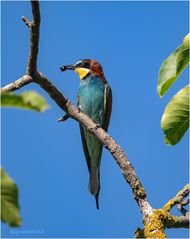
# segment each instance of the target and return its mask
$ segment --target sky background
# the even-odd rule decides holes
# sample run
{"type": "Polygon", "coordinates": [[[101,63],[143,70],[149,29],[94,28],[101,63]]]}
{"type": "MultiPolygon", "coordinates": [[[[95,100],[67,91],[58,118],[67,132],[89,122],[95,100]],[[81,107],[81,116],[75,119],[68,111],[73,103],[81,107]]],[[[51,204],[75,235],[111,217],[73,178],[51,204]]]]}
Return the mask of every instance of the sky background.
{"type": "MultiPolygon", "coordinates": [[[[113,108],[109,132],[114,139],[121,145],[132,163],[146,191],[151,205],[156,208],[161,207],[181,189],[188,181],[188,137],[187,133],[179,144],[173,147],[166,146],[163,139],[163,133],[160,127],[160,120],[166,104],[179,89],[188,83],[188,71],[186,70],[161,100],[157,94],[157,78],[159,69],[162,62],[172,51],[180,45],[184,37],[188,32],[188,2],[41,2],[41,24],[38,69],[46,75],[76,105],[76,97],[79,84],[79,77],[72,72],[61,73],[59,69],[61,65],[73,63],[81,59],[90,58],[98,60],[102,65],[107,79],[112,88],[113,96],[113,108]]],[[[124,179],[119,168],[108,151],[104,150],[101,165],[101,175],[100,210],[96,209],[94,199],[88,191],[88,172],[82,148],[78,124],[73,120],[58,124],[57,119],[64,114],[44,91],[34,84],[30,84],[18,91],[35,90],[46,98],[52,108],[43,113],[8,108],[2,110],[2,165],[19,187],[21,213],[23,221],[23,227],[12,229],[3,223],[2,228],[2,238],[18,237],[133,237],[135,229],[142,226],[142,216],[131,192],[130,188],[124,179]]],[[[1,2],[2,36],[1,40],[2,56],[2,85],[6,85],[25,74],[29,48],[29,32],[26,26],[20,21],[23,15],[31,19],[31,10],[29,2],[1,2]]],[[[166,231],[167,237],[183,238],[188,237],[188,229],[171,229],[166,231]]],[[[180,215],[177,211],[173,210],[176,215],[180,215]]]]}

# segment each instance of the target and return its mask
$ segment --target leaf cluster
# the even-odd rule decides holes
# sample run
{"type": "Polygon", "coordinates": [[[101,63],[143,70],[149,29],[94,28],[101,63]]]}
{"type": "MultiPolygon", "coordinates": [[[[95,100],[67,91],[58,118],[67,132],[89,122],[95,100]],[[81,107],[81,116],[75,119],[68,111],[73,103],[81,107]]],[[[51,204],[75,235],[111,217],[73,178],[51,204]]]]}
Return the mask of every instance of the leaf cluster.
{"type": "MultiPolygon", "coordinates": [[[[170,101],[166,107],[163,114],[161,121],[161,127],[164,132],[165,136],[165,140],[166,144],[170,145],[174,145],[178,143],[182,138],[189,127],[189,85],[187,85],[178,92],[170,101]]],[[[173,84],[179,76],[188,65],[190,61],[189,52],[189,47],[190,33],[184,39],[182,44],[163,62],[160,68],[158,79],[158,83],[157,90],[160,97],[164,95],[173,84]]]]}

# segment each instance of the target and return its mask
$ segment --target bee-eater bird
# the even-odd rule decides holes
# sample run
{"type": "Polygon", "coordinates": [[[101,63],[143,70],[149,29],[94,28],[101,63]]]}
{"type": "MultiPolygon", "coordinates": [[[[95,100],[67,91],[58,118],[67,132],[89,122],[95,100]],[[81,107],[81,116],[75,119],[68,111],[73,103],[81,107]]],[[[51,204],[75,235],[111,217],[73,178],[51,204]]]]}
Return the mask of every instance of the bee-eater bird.
{"type": "MultiPolygon", "coordinates": [[[[104,75],[101,65],[97,61],[89,59],[85,59],[77,62],[76,64],[63,66],[61,67],[61,71],[69,70],[73,70],[79,75],[80,79],[80,86],[78,91],[77,104],[80,110],[90,117],[94,123],[98,124],[106,131],[107,131],[110,119],[112,107],[112,93],[111,88],[107,82],[104,75]]],[[[99,202],[98,202],[100,187],[100,165],[103,145],[95,136],[88,132],[86,128],[80,125],[81,137],[85,156],[90,176],[89,181],[89,189],[91,193],[95,196],[97,209],[99,209],[99,202]]]]}

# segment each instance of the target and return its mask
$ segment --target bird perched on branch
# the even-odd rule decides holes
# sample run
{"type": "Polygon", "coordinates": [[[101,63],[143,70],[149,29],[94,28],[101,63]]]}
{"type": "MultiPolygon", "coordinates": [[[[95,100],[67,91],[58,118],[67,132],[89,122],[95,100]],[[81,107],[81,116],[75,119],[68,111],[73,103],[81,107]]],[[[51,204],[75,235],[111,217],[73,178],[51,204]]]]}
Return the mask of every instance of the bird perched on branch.
{"type": "MultiPolygon", "coordinates": [[[[80,79],[80,86],[78,92],[77,102],[79,109],[91,118],[93,122],[107,131],[110,119],[112,107],[112,92],[110,87],[106,80],[103,72],[102,67],[97,61],[89,59],[85,59],[77,62],[77,63],[72,65],[68,65],[60,67],[61,71],[69,70],[73,70],[79,75],[80,79]]],[[[89,189],[91,193],[95,196],[97,209],[99,209],[99,205],[98,201],[100,188],[100,165],[103,145],[95,136],[88,132],[86,128],[81,125],[80,126],[82,142],[87,164],[90,176],[89,181],[89,189]]]]}

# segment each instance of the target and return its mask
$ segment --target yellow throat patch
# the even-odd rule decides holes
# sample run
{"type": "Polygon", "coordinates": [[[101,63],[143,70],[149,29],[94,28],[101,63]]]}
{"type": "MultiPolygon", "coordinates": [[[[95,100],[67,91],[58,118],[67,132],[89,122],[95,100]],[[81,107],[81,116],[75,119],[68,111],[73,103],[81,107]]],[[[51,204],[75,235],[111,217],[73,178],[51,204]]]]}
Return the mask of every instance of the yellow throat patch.
{"type": "Polygon", "coordinates": [[[86,75],[90,72],[90,69],[82,68],[76,68],[75,71],[79,76],[81,81],[82,80],[83,80],[86,75]]]}

